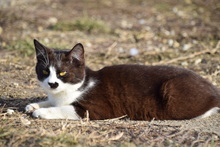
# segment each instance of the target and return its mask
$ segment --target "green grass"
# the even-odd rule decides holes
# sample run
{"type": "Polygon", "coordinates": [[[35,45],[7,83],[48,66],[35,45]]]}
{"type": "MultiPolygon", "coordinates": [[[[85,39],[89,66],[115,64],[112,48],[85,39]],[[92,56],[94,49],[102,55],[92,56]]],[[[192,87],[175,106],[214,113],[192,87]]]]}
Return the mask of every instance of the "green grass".
{"type": "MultiPolygon", "coordinates": [[[[35,50],[33,42],[33,40],[29,39],[25,39],[27,40],[17,40],[11,43],[6,45],[6,49],[13,51],[17,51],[20,55],[26,57],[31,56],[35,54],[35,50]]],[[[67,49],[67,46],[61,45],[63,44],[59,45],[55,44],[51,42],[52,43],[46,43],[43,41],[39,41],[43,44],[44,44],[49,47],[55,49],[67,49]]]]}
{"type": "Polygon", "coordinates": [[[159,11],[166,12],[172,9],[172,5],[164,2],[160,2],[162,3],[157,3],[154,5],[154,9],[155,8],[159,11]]]}
{"type": "Polygon", "coordinates": [[[59,22],[51,27],[52,30],[67,31],[71,31],[78,30],[89,33],[110,33],[111,31],[110,27],[102,21],[97,19],[88,17],[86,16],[87,17],[78,18],[77,20],[73,21],[69,21],[59,22]]]}
{"type": "Polygon", "coordinates": [[[21,55],[26,56],[30,56],[34,54],[35,52],[33,42],[32,40],[19,40],[12,42],[13,43],[7,45],[6,48],[6,49],[11,50],[15,50],[21,54],[21,55]]]}

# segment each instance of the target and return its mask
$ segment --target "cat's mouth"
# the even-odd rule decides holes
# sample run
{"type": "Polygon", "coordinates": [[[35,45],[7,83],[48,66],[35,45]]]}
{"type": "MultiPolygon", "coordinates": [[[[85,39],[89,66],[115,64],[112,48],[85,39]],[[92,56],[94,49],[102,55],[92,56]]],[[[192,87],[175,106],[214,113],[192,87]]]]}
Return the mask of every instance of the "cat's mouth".
{"type": "Polygon", "coordinates": [[[47,91],[51,93],[56,94],[62,92],[63,90],[59,88],[49,88],[47,91]]]}

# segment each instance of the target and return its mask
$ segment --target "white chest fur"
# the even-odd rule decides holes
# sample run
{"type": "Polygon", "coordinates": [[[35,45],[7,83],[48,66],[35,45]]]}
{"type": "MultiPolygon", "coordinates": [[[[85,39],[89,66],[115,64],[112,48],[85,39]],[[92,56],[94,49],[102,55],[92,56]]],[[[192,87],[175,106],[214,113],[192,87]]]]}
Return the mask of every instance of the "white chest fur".
{"type": "Polygon", "coordinates": [[[83,94],[84,94],[90,90],[95,84],[95,81],[91,79],[92,80],[89,80],[88,86],[83,89],[82,91],[76,90],[73,89],[72,85],[66,86],[67,89],[58,93],[49,93],[48,91],[48,100],[51,104],[53,106],[61,106],[68,105],[74,102],[75,101],[80,100],[78,99],[82,98],[83,94]]]}
{"type": "Polygon", "coordinates": [[[55,94],[49,93],[48,94],[48,100],[51,104],[53,106],[61,106],[68,105],[75,101],[77,101],[77,99],[81,99],[80,98],[84,92],[85,91],[77,91],[65,90],[67,91],[63,91],[55,94]]]}
{"type": "Polygon", "coordinates": [[[48,96],[48,100],[52,106],[61,106],[68,105],[80,99],[84,93],[85,93],[95,85],[95,81],[92,79],[89,80],[87,86],[82,90],[77,90],[83,85],[84,81],[83,79],[80,83],[74,84],[66,83],[62,82],[59,78],[57,78],[56,70],[54,67],[50,67],[49,69],[50,71],[50,75],[42,82],[40,82],[41,87],[47,92],[48,96]],[[59,85],[60,86],[55,89],[51,89],[48,84],[48,82],[57,82],[59,85]]]}

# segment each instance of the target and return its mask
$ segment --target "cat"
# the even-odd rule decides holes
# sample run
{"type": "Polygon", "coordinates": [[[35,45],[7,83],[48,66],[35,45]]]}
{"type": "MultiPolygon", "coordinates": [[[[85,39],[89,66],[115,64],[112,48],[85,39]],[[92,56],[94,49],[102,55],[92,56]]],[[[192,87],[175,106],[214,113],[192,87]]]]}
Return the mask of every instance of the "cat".
{"type": "Polygon", "coordinates": [[[32,113],[32,117],[47,119],[68,119],[79,120],[85,117],[87,110],[90,120],[98,120],[116,118],[126,115],[130,120],[145,120],[149,121],[153,119],[160,120],[182,120],[196,118],[202,118],[207,117],[220,111],[220,91],[214,86],[206,80],[190,70],[171,66],[155,66],[133,65],[117,65],[106,67],[96,72],[85,66],[84,52],[84,48],[82,44],[76,44],[70,51],[56,50],[46,47],[36,40],[34,40],[37,61],[36,68],[37,77],[41,86],[48,95],[48,100],[37,103],[31,103],[24,108],[28,113],[32,113]]]}

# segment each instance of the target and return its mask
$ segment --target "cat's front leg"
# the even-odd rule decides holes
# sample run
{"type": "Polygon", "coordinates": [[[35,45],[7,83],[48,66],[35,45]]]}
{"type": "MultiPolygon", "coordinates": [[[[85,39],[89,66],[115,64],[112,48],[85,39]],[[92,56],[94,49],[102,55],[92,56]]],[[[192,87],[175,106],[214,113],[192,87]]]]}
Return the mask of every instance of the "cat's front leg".
{"type": "Polygon", "coordinates": [[[40,108],[34,111],[32,115],[34,116],[32,117],[47,119],[68,119],[79,120],[80,118],[78,114],[76,112],[73,106],[69,105],[65,106],[57,107],[44,108],[40,108]]]}
{"type": "Polygon", "coordinates": [[[46,108],[51,106],[51,103],[48,101],[44,101],[37,103],[33,103],[29,104],[25,107],[25,111],[29,113],[33,112],[33,111],[38,109],[41,108],[46,108]]]}

